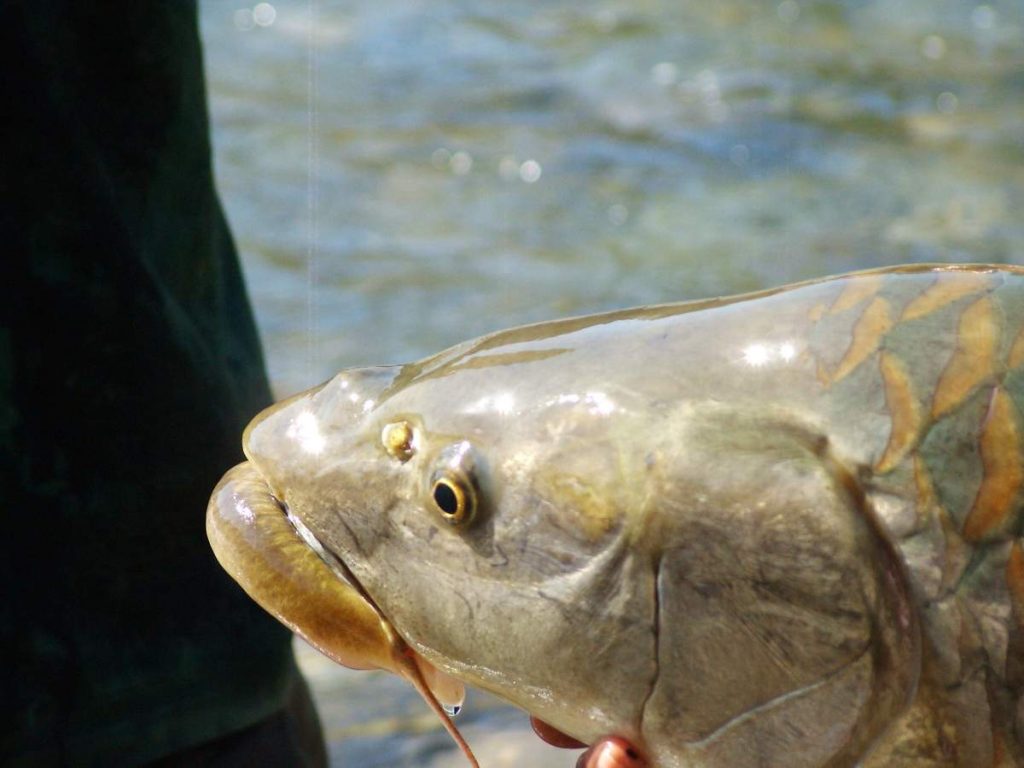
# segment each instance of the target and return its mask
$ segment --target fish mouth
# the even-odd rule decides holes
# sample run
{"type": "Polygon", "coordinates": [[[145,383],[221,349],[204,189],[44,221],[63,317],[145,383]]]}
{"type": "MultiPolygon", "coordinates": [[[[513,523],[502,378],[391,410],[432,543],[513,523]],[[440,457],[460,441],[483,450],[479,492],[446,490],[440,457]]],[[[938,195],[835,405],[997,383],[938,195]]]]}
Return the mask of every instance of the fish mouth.
{"type": "Polygon", "coordinates": [[[300,537],[306,544],[335,575],[340,580],[359,595],[379,617],[381,621],[386,621],[379,607],[349,568],[341,559],[325,548],[315,535],[291,510],[287,502],[281,499],[270,489],[268,483],[268,491],[289,523],[300,537]]]}
{"type": "Polygon", "coordinates": [[[383,669],[404,677],[418,690],[475,766],[476,760],[448,716],[460,709],[465,695],[464,684],[440,670],[413,650],[397,631],[341,559],[323,547],[317,538],[281,501],[253,463],[247,460],[228,471],[214,490],[207,509],[206,527],[211,546],[219,563],[257,603],[310,644],[336,662],[353,669],[383,669]]]}

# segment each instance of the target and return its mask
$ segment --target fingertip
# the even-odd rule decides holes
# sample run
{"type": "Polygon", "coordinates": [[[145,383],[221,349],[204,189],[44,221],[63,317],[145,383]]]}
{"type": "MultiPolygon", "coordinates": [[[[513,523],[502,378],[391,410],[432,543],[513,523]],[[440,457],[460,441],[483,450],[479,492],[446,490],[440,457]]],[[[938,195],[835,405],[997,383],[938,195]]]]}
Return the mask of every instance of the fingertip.
{"type": "Polygon", "coordinates": [[[547,743],[558,748],[579,749],[587,747],[588,745],[560,731],[541,720],[531,715],[530,722],[535,734],[547,743]]]}
{"type": "Polygon", "coordinates": [[[648,763],[639,750],[625,739],[615,736],[603,738],[581,755],[576,764],[576,768],[647,768],[648,763]]]}

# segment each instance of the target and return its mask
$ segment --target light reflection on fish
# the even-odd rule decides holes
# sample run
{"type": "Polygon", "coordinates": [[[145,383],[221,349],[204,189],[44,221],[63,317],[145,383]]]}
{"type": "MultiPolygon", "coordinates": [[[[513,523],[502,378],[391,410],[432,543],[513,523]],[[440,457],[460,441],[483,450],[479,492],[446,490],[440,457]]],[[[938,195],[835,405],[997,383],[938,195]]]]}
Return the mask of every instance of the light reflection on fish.
{"type": "Polygon", "coordinates": [[[630,745],[657,767],[1008,766],[1024,764],[1024,552],[1020,535],[1024,475],[1024,269],[945,264],[871,271],[733,298],[635,309],[528,326],[485,336],[411,365],[350,370],[257,416],[245,433],[246,462],[228,473],[211,500],[207,528],[220,561],[266,609],[343,664],[394,670],[417,685],[437,711],[461,701],[461,681],[490,690],[575,740],[630,745]]]}

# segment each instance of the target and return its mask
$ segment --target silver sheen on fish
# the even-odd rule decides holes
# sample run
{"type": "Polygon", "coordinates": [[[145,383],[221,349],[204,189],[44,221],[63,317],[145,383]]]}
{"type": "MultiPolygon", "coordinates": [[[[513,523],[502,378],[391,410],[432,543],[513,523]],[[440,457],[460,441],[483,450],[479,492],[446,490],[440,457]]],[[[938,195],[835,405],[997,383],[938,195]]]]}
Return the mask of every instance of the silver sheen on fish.
{"type": "Polygon", "coordinates": [[[213,494],[207,518],[210,538],[220,562],[265,608],[342,664],[394,670],[414,683],[457,736],[442,708],[459,704],[465,682],[492,691],[561,733],[591,745],[612,737],[635,748],[651,765],[669,768],[1007,766],[1024,765],[1024,570],[1024,269],[1010,266],[920,265],[864,272],[731,298],[641,308],[525,326],[471,340],[409,365],[349,370],[256,416],[243,437],[247,461],[229,472],[213,494]]]}

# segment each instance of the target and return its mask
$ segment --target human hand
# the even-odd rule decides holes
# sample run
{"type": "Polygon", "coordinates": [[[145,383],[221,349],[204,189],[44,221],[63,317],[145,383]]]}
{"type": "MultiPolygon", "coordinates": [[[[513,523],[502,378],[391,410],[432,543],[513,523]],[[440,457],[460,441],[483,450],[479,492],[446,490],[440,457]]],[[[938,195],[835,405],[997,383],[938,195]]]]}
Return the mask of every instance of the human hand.
{"type": "Polygon", "coordinates": [[[615,736],[609,736],[601,739],[583,753],[577,761],[576,768],[647,768],[648,763],[636,748],[625,739],[615,736]]]}
{"type": "MultiPolygon", "coordinates": [[[[648,768],[649,764],[638,749],[625,739],[617,736],[608,736],[600,739],[587,749],[578,759],[576,768],[648,768]]],[[[538,719],[531,716],[531,724],[536,734],[547,743],[560,748],[583,748],[587,745],[567,735],[538,719]]]]}

